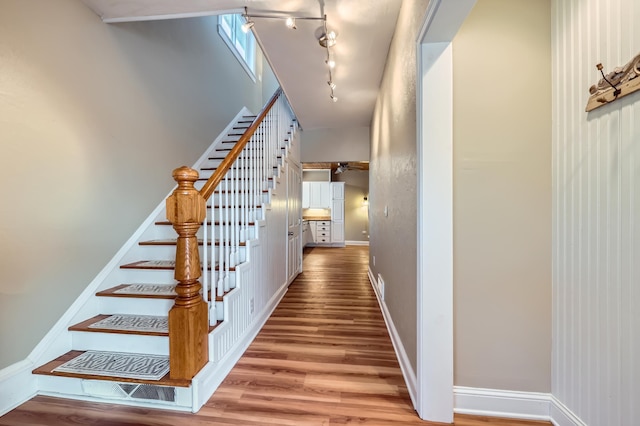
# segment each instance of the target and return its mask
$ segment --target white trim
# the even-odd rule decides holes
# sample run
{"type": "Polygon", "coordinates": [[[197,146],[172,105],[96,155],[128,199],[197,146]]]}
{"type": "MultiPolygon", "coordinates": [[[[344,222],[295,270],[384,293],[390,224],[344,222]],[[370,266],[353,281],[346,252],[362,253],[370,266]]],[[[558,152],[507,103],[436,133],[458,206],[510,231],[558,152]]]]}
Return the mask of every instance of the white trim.
{"type": "Polygon", "coordinates": [[[550,417],[551,395],[547,393],[527,392],[502,390],[454,386],[455,413],[462,414],[532,420],[549,421],[550,417]]]}
{"type": "Polygon", "coordinates": [[[198,12],[180,13],[155,15],[128,16],[113,18],[107,18],[101,17],[102,21],[109,24],[116,23],[163,20],[202,17],[225,14],[233,14],[244,13],[244,9],[226,9],[220,10],[198,12]]]}
{"type": "Polygon", "coordinates": [[[238,340],[222,359],[214,363],[210,362],[192,379],[193,400],[193,405],[192,410],[195,414],[208,400],[217,389],[253,341],[271,315],[286,293],[289,286],[285,283],[273,296],[258,318],[253,323],[250,329],[245,332],[244,337],[238,340]]]}
{"type": "Polygon", "coordinates": [[[417,145],[418,166],[417,217],[418,224],[417,235],[417,397],[414,401],[414,405],[421,419],[443,423],[452,423],[454,407],[453,384],[453,192],[452,165],[453,129],[453,63],[451,42],[476,0],[461,0],[454,2],[432,0],[428,5],[425,19],[417,40],[417,145]]]}
{"type": "Polygon", "coordinates": [[[34,368],[34,364],[28,360],[23,360],[0,370],[0,417],[36,395],[37,391],[37,382],[31,373],[34,368]]]}
{"type": "Polygon", "coordinates": [[[550,414],[550,421],[556,426],[587,426],[587,423],[583,421],[560,401],[554,396],[551,397],[550,414]]]}
{"type": "Polygon", "coordinates": [[[346,242],[345,240],[345,245],[350,246],[369,246],[369,241],[363,241],[347,240],[346,242]]]}
{"type": "Polygon", "coordinates": [[[392,319],[385,302],[380,297],[374,276],[370,266],[368,269],[368,277],[377,299],[391,340],[406,384],[409,392],[410,397],[414,406],[416,405],[417,387],[416,375],[414,371],[392,319]]]}

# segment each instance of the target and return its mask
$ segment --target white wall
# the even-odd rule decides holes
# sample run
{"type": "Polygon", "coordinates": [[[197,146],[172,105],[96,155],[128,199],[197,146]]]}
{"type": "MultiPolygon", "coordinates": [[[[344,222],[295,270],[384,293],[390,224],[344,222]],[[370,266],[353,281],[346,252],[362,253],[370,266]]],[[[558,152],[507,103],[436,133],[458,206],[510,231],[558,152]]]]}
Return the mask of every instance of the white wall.
{"type": "Polygon", "coordinates": [[[0,214],[0,369],[26,357],[36,344],[174,185],[170,172],[177,166],[193,164],[243,105],[257,112],[263,104],[261,83],[254,84],[218,36],[215,17],[108,25],[79,1],[53,0],[3,0],[0,5],[0,177],[4,185],[0,214]]]}
{"type": "Polygon", "coordinates": [[[369,127],[350,127],[348,128],[324,128],[305,130],[301,132],[302,162],[331,162],[354,161],[369,161],[369,135],[370,131],[369,127]]]}
{"type": "Polygon", "coordinates": [[[635,0],[553,0],[553,155],[553,395],[587,424],[592,426],[637,424],[640,414],[640,225],[640,95],[636,93],[588,113],[584,112],[590,88],[600,78],[595,65],[602,61],[606,73],[624,64],[640,51],[640,4],[635,0]]]}

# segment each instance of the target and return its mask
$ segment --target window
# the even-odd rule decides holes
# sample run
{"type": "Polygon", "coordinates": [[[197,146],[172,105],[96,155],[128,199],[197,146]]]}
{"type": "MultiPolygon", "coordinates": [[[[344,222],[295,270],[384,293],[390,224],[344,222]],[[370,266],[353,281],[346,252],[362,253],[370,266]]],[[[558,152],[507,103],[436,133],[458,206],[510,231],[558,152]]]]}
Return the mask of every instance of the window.
{"type": "Polygon", "coordinates": [[[245,33],[242,29],[242,25],[245,23],[245,19],[242,15],[236,14],[219,15],[218,26],[218,31],[222,38],[251,77],[255,82],[255,39],[251,30],[245,33]]]}

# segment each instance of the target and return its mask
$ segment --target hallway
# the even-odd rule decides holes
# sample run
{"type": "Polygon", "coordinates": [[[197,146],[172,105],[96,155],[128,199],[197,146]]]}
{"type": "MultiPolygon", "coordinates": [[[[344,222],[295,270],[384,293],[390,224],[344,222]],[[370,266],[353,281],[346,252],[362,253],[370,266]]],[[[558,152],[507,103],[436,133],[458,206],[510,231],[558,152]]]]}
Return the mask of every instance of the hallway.
{"type": "MultiPolygon", "coordinates": [[[[99,425],[103,426],[144,425],[331,425],[360,424],[385,426],[402,425],[426,425],[415,414],[381,314],[367,275],[368,247],[305,249],[304,272],[293,282],[284,298],[255,340],[208,403],[196,414],[181,413],[130,407],[82,402],[37,396],[0,419],[0,425],[99,425]]],[[[505,426],[548,425],[544,422],[513,421],[456,415],[456,426],[474,426],[492,424],[505,426]]]]}

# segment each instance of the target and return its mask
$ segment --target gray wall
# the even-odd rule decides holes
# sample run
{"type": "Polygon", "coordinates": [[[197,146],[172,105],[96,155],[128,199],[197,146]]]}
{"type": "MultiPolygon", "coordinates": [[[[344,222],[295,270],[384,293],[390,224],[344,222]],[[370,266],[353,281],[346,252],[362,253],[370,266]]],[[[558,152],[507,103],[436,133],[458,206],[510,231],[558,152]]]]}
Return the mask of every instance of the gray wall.
{"type": "Polygon", "coordinates": [[[454,269],[455,385],[464,386],[542,392],[550,392],[551,314],[551,83],[550,0],[479,0],[453,41],[454,135],[453,167],[454,191],[454,269]]]}
{"type": "Polygon", "coordinates": [[[385,281],[385,297],[388,308],[412,366],[416,370],[416,281],[417,277],[416,248],[417,213],[416,132],[416,46],[417,34],[421,26],[428,2],[424,0],[403,0],[376,104],[371,127],[370,191],[370,265],[375,277],[379,272],[385,281]],[[388,217],[383,214],[385,206],[388,206],[388,217]]]}
{"type": "Polygon", "coordinates": [[[170,173],[176,166],[192,164],[243,105],[257,112],[263,104],[261,79],[254,85],[217,34],[215,17],[108,25],[79,1],[51,0],[3,0],[0,9],[0,176],[4,186],[0,212],[0,369],[24,358],[174,185],[170,173]]]}
{"type": "Polygon", "coordinates": [[[334,162],[357,161],[369,161],[369,147],[370,127],[354,127],[352,128],[324,128],[304,130],[301,134],[302,162],[334,162]]]}
{"type": "MultiPolygon", "coordinates": [[[[550,388],[550,261],[551,257],[550,228],[550,16],[549,1],[479,0],[454,42],[454,270],[455,384],[461,386],[548,392],[550,388]]],[[[416,60],[415,43],[428,1],[404,0],[390,51],[371,127],[370,214],[370,265],[375,277],[379,272],[384,279],[386,303],[412,366],[416,368],[416,178],[416,60]]]]}
{"type": "Polygon", "coordinates": [[[345,203],[344,207],[345,221],[345,241],[368,241],[369,230],[368,207],[363,205],[364,197],[369,195],[369,175],[368,171],[352,170],[347,170],[339,174],[333,174],[333,181],[340,182],[345,182],[345,203]]]}

